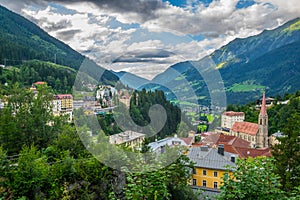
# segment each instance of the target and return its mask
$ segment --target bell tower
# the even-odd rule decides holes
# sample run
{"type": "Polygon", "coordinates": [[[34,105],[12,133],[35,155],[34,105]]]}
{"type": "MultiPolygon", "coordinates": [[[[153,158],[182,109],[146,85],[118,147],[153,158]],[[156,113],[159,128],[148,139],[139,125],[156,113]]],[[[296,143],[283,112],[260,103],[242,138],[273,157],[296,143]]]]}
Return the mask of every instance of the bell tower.
{"type": "Polygon", "coordinates": [[[258,119],[259,130],[258,130],[256,146],[259,148],[264,148],[268,147],[268,117],[267,113],[266,102],[265,92],[264,90],[261,106],[260,113],[258,119]]]}

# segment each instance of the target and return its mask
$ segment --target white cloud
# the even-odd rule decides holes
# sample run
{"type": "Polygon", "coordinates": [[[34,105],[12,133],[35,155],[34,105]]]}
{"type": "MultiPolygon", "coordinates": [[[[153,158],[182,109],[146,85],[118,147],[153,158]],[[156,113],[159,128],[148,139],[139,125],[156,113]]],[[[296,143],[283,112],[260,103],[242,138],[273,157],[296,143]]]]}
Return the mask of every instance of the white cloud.
{"type": "Polygon", "coordinates": [[[73,48],[96,60],[101,64],[117,70],[125,69],[148,78],[159,72],[175,62],[187,59],[195,60],[200,58],[238,37],[242,38],[257,34],[265,29],[275,28],[285,22],[299,16],[300,0],[256,0],[257,3],[246,8],[236,9],[237,0],[214,0],[208,6],[204,6],[201,1],[187,0],[187,7],[177,7],[170,4],[156,1],[130,0],[126,3],[115,0],[100,1],[90,0],[90,2],[64,3],[58,0],[65,8],[76,11],[76,14],[63,14],[51,7],[44,4],[42,0],[27,1],[16,1],[0,0],[16,10],[22,8],[23,14],[36,22],[53,36],[64,41],[73,48]],[[162,49],[174,53],[174,56],[166,58],[152,58],[154,62],[139,63],[112,63],[112,61],[128,52],[148,50],[162,49]],[[194,35],[203,35],[207,37],[200,41],[187,39],[187,34],[194,35]],[[124,28],[125,25],[130,25],[134,23],[140,24],[141,30],[134,28],[124,28]],[[31,3],[42,5],[37,9],[33,9],[25,6],[31,3]],[[113,28],[108,25],[113,18],[120,24],[113,28]],[[169,36],[176,35],[176,37],[166,37],[163,32],[168,32],[169,36]],[[146,35],[137,36],[137,32],[146,35]],[[160,34],[166,38],[156,37],[160,34]],[[159,63],[159,59],[164,61],[159,63]]]}

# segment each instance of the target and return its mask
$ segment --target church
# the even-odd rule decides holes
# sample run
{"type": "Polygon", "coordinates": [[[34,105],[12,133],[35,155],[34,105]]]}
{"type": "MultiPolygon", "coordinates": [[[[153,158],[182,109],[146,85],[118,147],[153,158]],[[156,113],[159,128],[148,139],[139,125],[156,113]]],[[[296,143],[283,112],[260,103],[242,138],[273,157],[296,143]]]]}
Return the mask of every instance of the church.
{"type": "Polygon", "coordinates": [[[260,111],[258,118],[258,123],[254,123],[242,121],[238,121],[234,122],[230,130],[229,134],[240,138],[246,140],[251,143],[251,147],[254,148],[265,148],[269,147],[268,142],[268,118],[266,104],[266,100],[265,93],[264,91],[263,95],[260,111]]]}

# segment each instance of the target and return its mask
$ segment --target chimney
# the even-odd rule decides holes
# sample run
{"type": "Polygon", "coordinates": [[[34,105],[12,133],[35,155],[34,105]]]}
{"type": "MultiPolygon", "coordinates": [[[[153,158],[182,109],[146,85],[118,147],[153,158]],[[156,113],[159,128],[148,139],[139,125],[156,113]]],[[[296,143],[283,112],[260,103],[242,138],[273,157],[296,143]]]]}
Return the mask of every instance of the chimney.
{"type": "Polygon", "coordinates": [[[236,159],[234,155],[231,155],[231,162],[235,163],[236,159]]]}
{"type": "Polygon", "coordinates": [[[201,146],[200,149],[202,151],[206,151],[207,153],[208,149],[208,146],[201,146]]]}
{"type": "Polygon", "coordinates": [[[223,144],[219,144],[218,147],[218,153],[223,156],[224,156],[224,145],[223,144]]]}

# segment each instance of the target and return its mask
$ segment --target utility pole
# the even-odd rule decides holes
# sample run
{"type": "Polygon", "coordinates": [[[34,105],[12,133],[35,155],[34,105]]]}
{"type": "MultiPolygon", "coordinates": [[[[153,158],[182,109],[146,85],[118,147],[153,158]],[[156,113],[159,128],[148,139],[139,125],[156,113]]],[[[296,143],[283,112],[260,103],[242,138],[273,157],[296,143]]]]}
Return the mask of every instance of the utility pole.
{"type": "Polygon", "coordinates": [[[54,62],[56,65],[56,54],[54,54],[54,62]]]}
{"type": "Polygon", "coordinates": [[[6,63],[7,59],[5,57],[4,59],[4,65],[6,68],[6,63]]]}

